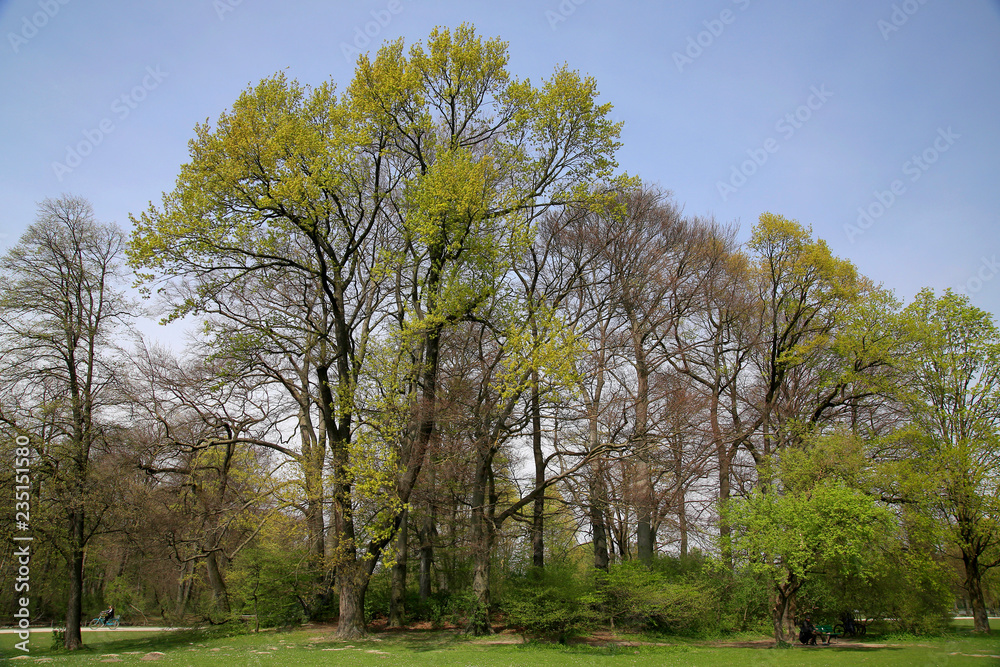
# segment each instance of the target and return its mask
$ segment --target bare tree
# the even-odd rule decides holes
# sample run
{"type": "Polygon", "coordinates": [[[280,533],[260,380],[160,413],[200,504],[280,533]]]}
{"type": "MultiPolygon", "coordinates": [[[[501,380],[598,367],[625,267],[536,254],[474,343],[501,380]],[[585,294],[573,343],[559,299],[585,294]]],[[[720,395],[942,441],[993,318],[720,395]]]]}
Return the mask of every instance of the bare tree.
{"type": "Polygon", "coordinates": [[[56,543],[66,560],[69,589],[67,605],[65,647],[73,650],[82,646],[81,634],[84,550],[100,524],[100,511],[94,511],[94,493],[91,466],[92,450],[100,444],[106,433],[106,409],[115,401],[117,370],[114,360],[113,333],[129,319],[131,305],[119,288],[123,277],[119,268],[124,236],[116,226],[96,223],[90,203],[80,197],[65,196],[41,202],[38,218],[0,262],[0,335],[3,339],[3,366],[5,391],[23,391],[18,425],[30,439],[33,426],[44,423],[48,426],[45,461],[50,476],[49,489],[63,510],[66,535],[56,543]],[[49,391],[44,399],[35,389],[44,387],[49,391]]]}

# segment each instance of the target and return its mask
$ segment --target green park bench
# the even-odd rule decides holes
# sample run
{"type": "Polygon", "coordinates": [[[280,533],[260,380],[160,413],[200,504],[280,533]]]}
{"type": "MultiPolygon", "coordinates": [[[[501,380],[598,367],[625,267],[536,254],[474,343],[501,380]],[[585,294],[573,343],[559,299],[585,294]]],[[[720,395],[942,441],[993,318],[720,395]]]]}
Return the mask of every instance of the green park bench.
{"type": "Polygon", "coordinates": [[[815,628],[816,633],[825,639],[824,643],[829,644],[833,638],[839,638],[843,636],[843,632],[834,632],[834,626],[828,625],[817,625],[815,628]]]}

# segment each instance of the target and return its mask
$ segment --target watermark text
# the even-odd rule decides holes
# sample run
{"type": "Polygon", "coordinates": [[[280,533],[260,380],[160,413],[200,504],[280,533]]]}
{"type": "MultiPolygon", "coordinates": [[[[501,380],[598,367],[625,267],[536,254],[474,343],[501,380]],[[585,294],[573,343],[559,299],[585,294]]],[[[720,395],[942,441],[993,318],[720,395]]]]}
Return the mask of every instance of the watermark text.
{"type": "Polygon", "coordinates": [[[19,32],[9,32],[7,37],[13,51],[16,55],[22,46],[35,37],[59,12],[62,6],[68,4],[71,0],[38,0],[37,5],[41,11],[34,12],[30,17],[26,14],[22,19],[19,32]]]}
{"type": "Polygon", "coordinates": [[[30,629],[30,569],[31,559],[30,544],[33,538],[30,534],[31,474],[30,466],[31,458],[30,439],[22,435],[15,439],[14,490],[15,524],[13,534],[15,545],[13,565],[15,567],[14,588],[16,603],[13,616],[19,641],[14,647],[25,653],[29,653],[30,629]]]}
{"type": "Polygon", "coordinates": [[[113,117],[104,117],[94,128],[82,130],[83,139],[66,147],[65,156],[61,162],[56,161],[51,164],[55,176],[61,182],[65,176],[81,165],[84,159],[116,129],[117,123],[125,120],[147,97],[150,92],[156,89],[169,74],[158,67],[146,67],[146,73],[140,83],[118,97],[111,103],[110,108],[113,117]]]}
{"type": "MultiPolygon", "coordinates": [[[[759,147],[746,149],[748,158],[737,165],[732,165],[729,179],[717,181],[716,186],[722,201],[726,202],[730,196],[738,192],[758,170],[766,164],[772,155],[779,151],[781,145],[779,140],[769,136],[759,147]]],[[[823,85],[810,87],[810,94],[802,105],[778,119],[774,126],[775,131],[779,133],[784,141],[791,139],[813,116],[814,112],[822,108],[834,94],[823,85]]]]}
{"type": "Polygon", "coordinates": [[[853,244],[858,236],[862,235],[898,201],[907,191],[907,180],[911,183],[917,182],[939,159],[941,155],[949,150],[961,136],[949,128],[938,128],[938,133],[931,145],[918,153],[913,154],[901,167],[902,174],[908,179],[895,178],[885,190],[876,189],[873,193],[873,199],[867,204],[857,208],[858,215],[855,224],[844,224],[844,230],[849,242],[853,244]]]}

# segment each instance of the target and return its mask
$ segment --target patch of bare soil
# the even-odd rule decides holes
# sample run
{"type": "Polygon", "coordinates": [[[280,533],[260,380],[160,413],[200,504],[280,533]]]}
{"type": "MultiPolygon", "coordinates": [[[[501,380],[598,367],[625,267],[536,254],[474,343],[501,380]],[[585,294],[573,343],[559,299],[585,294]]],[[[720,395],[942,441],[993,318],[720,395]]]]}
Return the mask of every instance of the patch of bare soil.
{"type": "Polygon", "coordinates": [[[770,648],[774,646],[774,639],[761,639],[759,640],[729,641],[718,641],[708,642],[709,646],[724,648],[770,648]]]}
{"type": "MultiPolygon", "coordinates": [[[[791,643],[793,648],[809,648],[816,649],[841,647],[842,648],[863,648],[870,649],[887,647],[887,644],[871,643],[846,640],[842,641],[834,640],[828,645],[820,643],[814,646],[805,646],[797,641],[791,643]]],[[[709,642],[708,645],[716,647],[727,648],[772,648],[774,645],[774,639],[762,639],[758,640],[732,641],[719,641],[709,642]]]]}

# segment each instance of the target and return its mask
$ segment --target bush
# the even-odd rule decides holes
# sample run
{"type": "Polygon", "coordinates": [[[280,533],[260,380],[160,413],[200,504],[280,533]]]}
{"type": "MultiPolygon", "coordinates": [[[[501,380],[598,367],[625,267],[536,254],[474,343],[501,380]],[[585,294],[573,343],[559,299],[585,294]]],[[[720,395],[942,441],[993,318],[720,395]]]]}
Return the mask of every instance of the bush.
{"type": "Polygon", "coordinates": [[[595,627],[600,616],[592,609],[597,600],[593,585],[580,576],[570,567],[559,565],[552,565],[542,569],[534,569],[523,575],[514,577],[508,581],[501,607],[506,616],[508,625],[519,630],[525,639],[532,637],[554,639],[564,644],[571,638],[595,627]]]}
{"type": "Polygon", "coordinates": [[[757,631],[769,635],[772,631],[770,612],[772,584],[761,576],[759,572],[747,569],[731,572],[720,568],[715,571],[709,585],[713,587],[715,599],[719,601],[717,628],[723,632],[736,632],[757,631]]]}
{"type": "Polygon", "coordinates": [[[599,573],[598,586],[602,612],[614,628],[616,622],[631,628],[677,634],[688,634],[702,632],[711,629],[717,609],[713,598],[703,585],[686,577],[673,581],[663,573],[637,562],[627,562],[612,566],[607,573],[599,573]]]}
{"type": "MultiPolygon", "coordinates": [[[[306,618],[303,601],[311,599],[316,587],[316,574],[305,549],[298,549],[263,543],[244,548],[233,562],[229,572],[227,582],[231,600],[231,618],[237,618],[242,615],[256,615],[261,627],[286,627],[301,624],[306,618]]],[[[211,609],[210,593],[206,593],[203,608],[211,609]]]]}
{"type": "Polygon", "coordinates": [[[891,554],[892,557],[873,555],[866,576],[845,576],[839,573],[825,574],[818,573],[810,578],[799,592],[799,609],[812,611],[815,616],[836,622],[846,610],[858,618],[892,619],[870,625],[868,634],[879,634],[883,632],[901,632],[910,635],[941,634],[948,625],[953,596],[947,582],[947,571],[937,562],[923,555],[891,554]]]}

